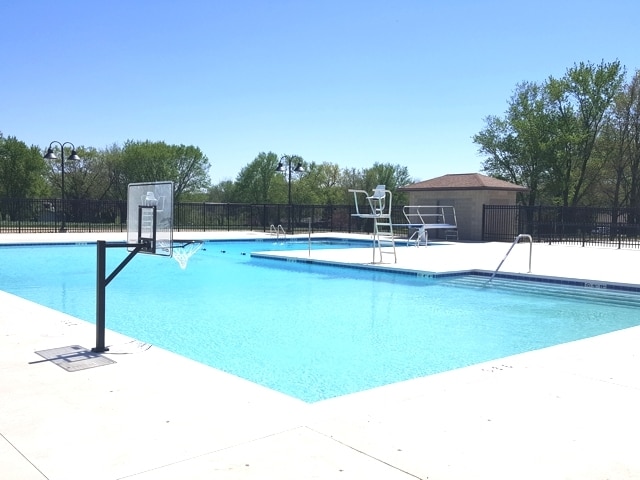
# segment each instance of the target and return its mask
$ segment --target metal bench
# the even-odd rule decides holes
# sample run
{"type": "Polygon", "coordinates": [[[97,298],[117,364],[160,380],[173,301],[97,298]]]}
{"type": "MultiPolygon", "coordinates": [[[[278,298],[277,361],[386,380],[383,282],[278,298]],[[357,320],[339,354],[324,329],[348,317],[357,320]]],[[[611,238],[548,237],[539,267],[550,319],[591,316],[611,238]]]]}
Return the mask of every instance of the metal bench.
{"type": "Polygon", "coordinates": [[[415,240],[416,246],[423,245],[427,246],[428,238],[428,230],[445,230],[444,234],[446,240],[458,240],[457,225],[455,210],[454,206],[430,205],[409,205],[403,207],[403,213],[407,221],[407,224],[395,224],[399,227],[407,227],[410,231],[416,229],[408,238],[408,244],[415,240]]]}

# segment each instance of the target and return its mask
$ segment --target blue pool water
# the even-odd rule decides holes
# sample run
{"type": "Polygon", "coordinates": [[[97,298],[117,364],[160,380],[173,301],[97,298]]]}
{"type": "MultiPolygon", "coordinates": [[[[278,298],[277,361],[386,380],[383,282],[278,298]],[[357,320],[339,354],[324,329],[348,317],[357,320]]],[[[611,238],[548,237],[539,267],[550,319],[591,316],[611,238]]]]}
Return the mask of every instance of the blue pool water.
{"type": "MultiPolygon", "coordinates": [[[[309,402],[321,400],[621,329],[640,324],[638,295],[632,293],[593,297],[583,295],[585,289],[546,286],[513,289],[514,282],[496,278],[488,288],[470,276],[440,280],[368,269],[344,268],[250,257],[250,251],[295,248],[270,242],[209,242],[189,260],[187,270],[181,270],[173,259],[139,255],[107,286],[106,327],[309,402]]],[[[96,246],[92,245],[52,245],[44,247],[0,247],[0,289],[94,323],[95,319],[95,288],[96,246]]],[[[127,255],[125,249],[108,249],[108,274],[127,255]]],[[[316,245],[312,248],[335,248],[343,245],[316,245]]],[[[294,247],[306,250],[306,242],[294,247]]]]}

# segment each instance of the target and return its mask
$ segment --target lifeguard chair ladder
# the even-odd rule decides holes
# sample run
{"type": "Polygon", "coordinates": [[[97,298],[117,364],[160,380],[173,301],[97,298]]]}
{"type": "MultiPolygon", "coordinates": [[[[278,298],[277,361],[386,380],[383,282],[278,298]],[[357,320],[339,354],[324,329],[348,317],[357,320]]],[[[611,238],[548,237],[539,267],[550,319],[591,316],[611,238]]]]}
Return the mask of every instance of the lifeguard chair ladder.
{"type": "Polygon", "coordinates": [[[385,185],[378,185],[370,196],[367,191],[351,189],[348,191],[354,194],[354,198],[356,213],[351,215],[364,219],[372,219],[374,228],[373,235],[373,254],[372,263],[376,263],[376,248],[379,253],[380,263],[382,263],[382,254],[393,254],[395,264],[397,260],[395,245],[395,239],[393,231],[393,226],[391,218],[392,202],[392,192],[386,189],[385,185]],[[359,195],[366,197],[369,208],[369,213],[360,212],[358,198],[359,195]],[[387,251],[383,250],[383,242],[385,248],[389,243],[392,251],[387,251]]]}

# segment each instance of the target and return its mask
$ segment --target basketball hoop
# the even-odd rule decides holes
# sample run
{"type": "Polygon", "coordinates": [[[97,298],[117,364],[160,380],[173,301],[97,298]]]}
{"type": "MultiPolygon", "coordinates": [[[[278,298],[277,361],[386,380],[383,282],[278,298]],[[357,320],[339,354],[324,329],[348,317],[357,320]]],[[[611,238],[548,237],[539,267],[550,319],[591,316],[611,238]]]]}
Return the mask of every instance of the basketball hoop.
{"type": "Polygon", "coordinates": [[[127,247],[131,253],[137,244],[144,244],[142,248],[137,249],[138,253],[166,256],[171,256],[172,252],[173,228],[173,208],[174,184],[170,181],[159,181],[155,182],[135,183],[128,184],[127,205],[127,243],[132,246],[127,247]]]}
{"type": "Polygon", "coordinates": [[[204,243],[203,241],[193,240],[189,240],[185,241],[174,241],[172,248],[172,256],[178,263],[181,269],[186,270],[189,259],[198,251],[203,247],[204,243]]]}

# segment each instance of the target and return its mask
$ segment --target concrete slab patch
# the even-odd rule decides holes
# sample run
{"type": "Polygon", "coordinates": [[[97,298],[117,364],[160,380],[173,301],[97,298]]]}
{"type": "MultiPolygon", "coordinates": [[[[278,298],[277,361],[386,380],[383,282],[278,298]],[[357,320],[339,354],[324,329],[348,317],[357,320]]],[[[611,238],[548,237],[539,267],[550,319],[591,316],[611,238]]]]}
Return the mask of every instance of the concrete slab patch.
{"type": "MultiPolygon", "coordinates": [[[[73,372],[116,363],[115,361],[91,350],[78,345],[73,345],[51,349],[38,351],[34,352],[46,360],[59,366],[69,372],[73,372]]],[[[36,364],[41,362],[32,362],[36,364]]]]}

